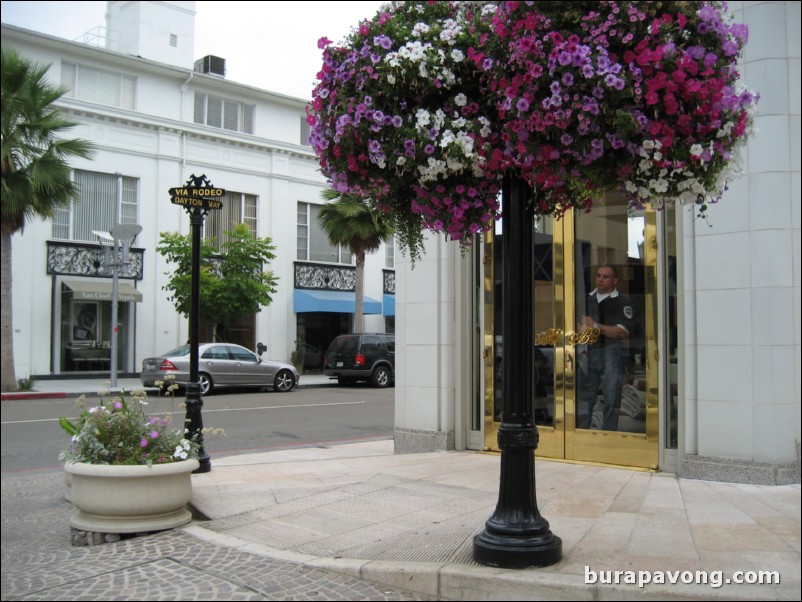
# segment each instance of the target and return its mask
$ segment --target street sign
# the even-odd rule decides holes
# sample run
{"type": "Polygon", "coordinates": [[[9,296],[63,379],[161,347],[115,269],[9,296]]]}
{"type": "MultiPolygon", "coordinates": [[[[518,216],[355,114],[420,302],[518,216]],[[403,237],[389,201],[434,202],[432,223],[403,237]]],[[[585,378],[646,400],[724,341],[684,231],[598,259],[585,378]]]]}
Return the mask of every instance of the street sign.
{"type": "Polygon", "coordinates": [[[210,187],[184,186],[186,187],[176,187],[168,189],[172,203],[186,208],[197,207],[205,210],[214,209],[221,209],[223,204],[220,198],[226,195],[226,191],[220,188],[210,187]]]}

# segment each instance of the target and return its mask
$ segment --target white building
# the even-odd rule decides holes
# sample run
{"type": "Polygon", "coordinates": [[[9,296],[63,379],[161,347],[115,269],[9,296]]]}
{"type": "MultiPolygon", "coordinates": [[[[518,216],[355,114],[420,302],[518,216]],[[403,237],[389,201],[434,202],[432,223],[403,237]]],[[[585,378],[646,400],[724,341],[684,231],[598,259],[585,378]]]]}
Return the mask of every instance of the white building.
{"type": "MultiPolygon", "coordinates": [[[[225,59],[217,57],[194,57],[195,2],[108,2],[106,29],[93,39],[102,46],[74,42],[2,24],[2,44],[39,63],[50,64],[49,78],[71,90],[56,104],[79,125],[68,135],[93,142],[97,150],[92,158],[71,163],[83,196],[71,210],[60,210],[53,221],[32,223],[13,237],[13,294],[16,373],[18,377],[108,374],[110,359],[111,276],[103,268],[103,252],[93,231],[108,231],[117,223],[142,225],[131,251],[131,271],[120,279],[118,366],[121,374],[138,374],[143,358],[165,352],[188,340],[188,321],[176,312],[163,289],[172,268],[156,251],[161,231],[190,233],[189,218],[184,209],[171,203],[169,188],[185,186],[191,176],[205,176],[217,187],[227,190],[222,210],[209,213],[203,233],[219,237],[235,223],[246,223],[258,237],[270,237],[276,246],[276,260],[269,266],[280,279],[278,293],[269,307],[232,325],[230,340],[254,349],[262,341],[271,359],[288,361],[298,339],[323,351],[336,334],[350,331],[354,304],[354,266],[348,250],[331,247],[315,219],[326,184],[307,141],[306,101],[225,80],[225,59]]],[[[382,332],[393,326],[393,247],[366,258],[366,330],[382,332]]]]}
{"type": "MultiPolygon", "coordinates": [[[[596,204],[593,213],[538,221],[535,239],[534,297],[537,388],[533,400],[540,439],[538,456],[676,472],[685,476],[753,483],[799,483],[800,431],[800,95],[800,4],[796,2],[732,2],[729,7],[751,28],[742,68],[747,85],[761,93],[756,135],[747,147],[746,173],[711,210],[708,225],[682,209],[629,216],[620,199],[611,197],[596,204]],[[598,265],[610,263],[618,269],[619,287],[638,308],[629,348],[626,384],[616,431],[577,428],[578,383],[582,381],[585,347],[574,326],[598,265]]],[[[192,2],[111,2],[109,29],[128,32],[113,50],[95,48],[3,25],[2,42],[37,60],[52,63],[53,80],[68,82],[74,92],[59,105],[82,124],[74,133],[98,144],[94,160],[75,162],[76,174],[88,188],[109,185],[122,219],[144,225],[134,249],[135,269],[121,319],[122,368],[136,373],[141,359],[187,340],[187,322],[177,315],[162,289],[168,267],[156,252],[159,231],[189,231],[188,216],[170,203],[167,191],[200,174],[233,193],[225,203],[260,236],[271,236],[279,248],[273,268],[282,280],[276,301],[244,327],[250,347],[264,341],[274,359],[287,359],[297,337],[317,346],[348,328],[349,292],[334,289],[350,267],[350,257],[328,257],[318,234],[309,231],[324,183],[304,136],[304,101],[225,81],[222,62],[211,57],[192,70],[192,2]]],[[[371,299],[367,330],[397,330],[396,453],[451,449],[496,450],[503,384],[498,377],[503,341],[499,311],[502,232],[495,232],[464,256],[456,245],[430,236],[426,255],[414,266],[397,259],[398,291],[393,299],[392,248],[369,257],[366,293],[371,299]]],[[[108,230],[115,218],[92,209],[83,223],[80,206],[51,223],[34,223],[14,238],[14,320],[17,375],[62,375],[76,370],[66,364],[75,304],[92,295],[98,281],[108,300],[109,279],[96,271],[93,262],[100,250],[90,230],[108,230]]],[[[97,305],[101,331],[108,332],[106,299],[97,305]]]]}
{"type": "MultiPolygon", "coordinates": [[[[750,32],[742,70],[747,86],[760,92],[756,136],[748,144],[744,178],[732,184],[720,204],[712,206],[708,222],[694,220],[692,209],[652,212],[629,218],[622,201],[610,198],[595,204],[591,215],[568,215],[564,221],[541,220],[535,234],[534,298],[537,388],[534,401],[539,437],[538,456],[641,467],[708,479],[755,483],[799,482],[800,426],[800,79],[800,4],[796,2],[731,2],[736,18],[748,24],[750,32]],[[637,309],[617,432],[577,428],[577,411],[586,347],[577,338],[576,325],[598,265],[612,263],[619,271],[619,289],[629,296],[637,309]]],[[[496,449],[502,396],[498,367],[503,341],[500,316],[499,231],[464,258],[456,246],[430,237],[426,256],[411,270],[409,263],[398,262],[397,333],[396,452],[442,449],[496,449]],[[438,288],[421,285],[437,281],[438,288]]]]}

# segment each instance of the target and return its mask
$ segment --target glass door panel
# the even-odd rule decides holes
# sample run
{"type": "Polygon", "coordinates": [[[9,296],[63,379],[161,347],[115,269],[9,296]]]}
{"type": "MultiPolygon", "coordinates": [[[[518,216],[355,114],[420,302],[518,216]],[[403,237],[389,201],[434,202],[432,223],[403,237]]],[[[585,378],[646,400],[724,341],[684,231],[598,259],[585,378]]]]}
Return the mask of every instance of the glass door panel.
{"type": "Polygon", "coordinates": [[[565,263],[566,281],[572,282],[573,295],[566,303],[566,405],[569,409],[566,425],[566,458],[632,466],[657,467],[657,437],[656,254],[656,216],[654,211],[631,214],[624,198],[608,195],[594,204],[592,213],[574,215],[573,257],[565,263]]]}
{"type": "MultiPolygon", "coordinates": [[[[591,214],[567,213],[562,219],[536,218],[533,255],[534,331],[533,335],[535,388],[532,402],[540,439],[537,451],[538,456],[644,467],[657,467],[658,450],[658,383],[656,263],[656,214],[653,210],[631,215],[623,198],[609,196],[597,201],[591,214]],[[600,287],[603,297],[601,303],[595,294],[600,287]]],[[[503,403],[502,366],[504,351],[501,315],[503,236],[499,226],[484,239],[484,313],[485,449],[498,450],[497,437],[503,403]]]]}

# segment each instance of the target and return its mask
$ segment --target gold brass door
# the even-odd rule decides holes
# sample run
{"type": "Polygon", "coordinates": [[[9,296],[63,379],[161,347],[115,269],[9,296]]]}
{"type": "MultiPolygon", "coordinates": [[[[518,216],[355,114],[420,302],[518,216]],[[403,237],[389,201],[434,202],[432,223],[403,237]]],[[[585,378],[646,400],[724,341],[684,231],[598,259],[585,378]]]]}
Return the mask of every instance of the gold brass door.
{"type": "MultiPolygon", "coordinates": [[[[610,195],[595,203],[591,214],[569,213],[559,220],[544,217],[536,220],[533,270],[534,316],[535,331],[533,335],[535,388],[533,396],[534,415],[540,438],[537,452],[538,456],[648,468],[657,468],[658,452],[657,257],[655,211],[628,213],[625,200],[610,195]]],[[[504,350],[500,316],[501,300],[500,264],[503,251],[503,232],[487,237],[485,252],[485,448],[498,449],[496,440],[503,402],[501,372],[504,350]]]]}

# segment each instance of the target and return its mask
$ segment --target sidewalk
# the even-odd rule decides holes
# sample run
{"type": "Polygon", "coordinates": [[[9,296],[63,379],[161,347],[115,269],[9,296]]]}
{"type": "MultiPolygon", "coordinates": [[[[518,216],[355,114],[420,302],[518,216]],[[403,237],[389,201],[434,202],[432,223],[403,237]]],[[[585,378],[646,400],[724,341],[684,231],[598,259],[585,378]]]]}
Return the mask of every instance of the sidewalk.
{"type": "Polygon", "coordinates": [[[499,455],[470,452],[443,452],[394,456],[392,441],[378,441],[323,448],[297,449],[223,458],[212,462],[211,473],[193,475],[193,507],[211,520],[195,522],[185,530],[198,538],[242,550],[329,570],[442,599],[461,600],[592,600],[607,599],[800,600],[800,485],[772,487],[687,480],[670,475],[552,461],[537,461],[538,508],[563,542],[563,561],[548,568],[513,570],[489,568],[472,561],[472,539],[492,513],[498,498],[499,455]],[[782,583],[770,585],[726,583],[741,576],[758,578],[757,571],[777,571],[782,583]],[[664,577],[666,584],[651,583],[642,587],[624,582],[648,577],[654,581],[664,577]],[[621,571],[618,584],[608,582],[614,571],[621,571]],[[596,583],[586,585],[585,574],[596,576],[596,583]],[[708,584],[693,583],[699,571],[708,584]]]}
{"type": "MultiPolygon", "coordinates": [[[[472,540],[492,513],[498,499],[499,455],[474,452],[446,452],[395,455],[391,440],[293,449],[212,459],[212,471],[194,475],[192,504],[198,517],[185,527],[139,542],[130,539],[125,549],[147,552],[119,553],[120,564],[129,572],[152,557],[173,568],[178,548],[192,558],[194,544],[208,558],[225,559],[229,568],[202,574],[177,572],[147,597],[121,599],[229,599],[227,587],[248,582],[253,599],[282,599],[265,596],[264,566],[279,567],[283,574],[320,575],[339,572],[352,588],[314,599],[353,599],[362,583],[381,585],[385,596],[357,599],[398,599],[395,589],[410,591],[415,599],[474,600],[602,600],[606,599],[737,600],[800,600],[800,486],[756,486],[681,479],[673,475],[538,459],[536,470],[538,504],[553,533],[563,540],[563,558],[556,566],[509,571],[479,565],[472,560],[472,540]],[[774,584],[736,583],[737,578],[753,581],[766,576],[773,571],[774,584]],[[267,565],[252,562],[261,557],[267,565]]],[[[40,586],[54,570],[51,563],[37,572],[30,550],[42,538],[29,533],[19,539],[24,553],[7,548],[7,488],[4,479],[4,592],[9,571],[20,576],[13,580],[15,599],[53,595],[58,588],[40,586]]],[[[108,388],[105,380],[66,381],[36,381],[37,394],[71,397],[108,388]]],[[[69,552],[58,558],[60,584],[81,587],[75,576],[85,570],[83,554],[69,552]]],[[[119,590],[113,579],[98,588],[96,599],[112,599],[119,590]]],[[[328,386],[328,378],[304,375],[299,386],[328,386]]],[[[119,379],[118,388],[141,388],[137,379],[119,379]]],[[[23,473],[16,478],[23,484],[35,482],[23,473]]],[[[13,519],[29,525],[24,511],[13,519]]],[[[283,580],[274,593],[289,591],[283,580]]],[[[53,556],[41,551],[34,556],[43,559],[53,556]]],[[[48,529],[63,530],[63,521],[48,529]]],[[[113,555],[117,544],[106,544],[113,555]]]]}

